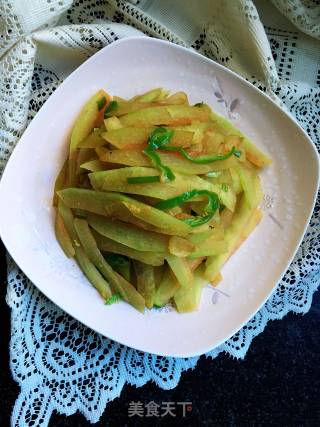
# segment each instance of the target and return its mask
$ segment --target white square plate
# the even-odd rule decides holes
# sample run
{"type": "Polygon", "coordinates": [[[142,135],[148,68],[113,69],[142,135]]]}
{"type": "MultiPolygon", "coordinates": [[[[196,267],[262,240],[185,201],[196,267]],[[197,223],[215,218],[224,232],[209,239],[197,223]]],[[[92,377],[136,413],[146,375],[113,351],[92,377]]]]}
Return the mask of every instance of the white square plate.
{"type": "Polygon", "coordinates": [[[74,317],[98,332],[123,344],[145,351],[163,355],[186,357],[201,354],[217,346],[235,333],[255,314],[271,293],[289,265],[306,229],[315,201],[319,171],[318,156],[308,136],[291,118],[266,96],[246,81],[222,66],[190,50],[162,41],[143,37],[120,40],[101,50],[82,65],[58,88],[41,109],[25,132],[9,161],[0,184],[0,230],[3,241],[13,258],[33,283],[50,299],[74,317]],[[82,274],[74,261],[66,258],[55,239],[54,228],[54,210],[51,203],[55,177],[66,155],[68,140],[73,123],[84,103],[94,92],[101,88],[112,94],[128,97],[159,86],[175,91],[182,90],[189,94],[191,103],[204,101],[220,113],[227,114],[253,141],[273,157],[273,165],[261,174],[265,194],[264,207],[266,213],[263,220],[251,236],[229,261],[223,270],[223,280],[215,292],[210,286],[204,289],[199,311],[183,315],[167,308],[148,311],[143,315],[125,303],[107,306],[82,274]]]}

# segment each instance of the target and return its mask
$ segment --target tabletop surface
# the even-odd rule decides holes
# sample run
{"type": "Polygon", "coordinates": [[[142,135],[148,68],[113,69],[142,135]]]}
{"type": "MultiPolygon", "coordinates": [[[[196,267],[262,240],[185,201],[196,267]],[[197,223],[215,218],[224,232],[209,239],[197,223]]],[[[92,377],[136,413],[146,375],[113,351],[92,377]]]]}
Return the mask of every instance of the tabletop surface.
{"type": "MultiPolygon", "coordinates": [[[[201,357],[197,366],[194,370],[183,374],[178,386],[174,390],[165,391],[150,383],[140,389],[126,385],[120,397],[107,405],[107,409],[96,427],[149,426],[175,426],[181,423],[184,427],[203,426],[300,426],[309,426],[320,425],[320,327],[320,293],[316,291],[310,312],[303,316],[290,313],[283,320],[270,322],[263,333],[255,339],[243,361],[223,355],[214,360],[201,357]],[[173,402],[175,417],[171,415],[146,417],[130,416],[130,409],[140,400],[145,412],[149,402],[153,401],[164,407],[167,402],[173,402]],[[184,418],[182,416],[182,405],[176,402],[191,402],[184,418]]],[[[6,269],[5,252],[0,240],[0,280],[1,284],[0,311],[2,330],[1,338],[0,395],[0,426],[9,425],[11,411],[19,392],[19,385],[12,379],[9,367],[10,311],[5,302],[6,286],[6,269]]],[[[91,425],[82,415],[77,414],[67,418],[54,413],[48,426],[53,427],[73,426],[82,427],[91,425]]]]}

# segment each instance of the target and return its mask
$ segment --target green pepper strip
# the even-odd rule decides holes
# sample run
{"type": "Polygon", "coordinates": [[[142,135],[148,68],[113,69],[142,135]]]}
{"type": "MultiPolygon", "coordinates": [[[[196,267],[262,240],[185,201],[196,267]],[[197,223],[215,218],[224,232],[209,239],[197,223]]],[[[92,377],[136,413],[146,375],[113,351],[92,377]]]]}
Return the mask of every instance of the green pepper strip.
{"type": "Polygon", "coordinates": [[[111,266],[114,269],[120,269],[128,265],[129,263],[129,261],[127,257],[118,254],[112,253],[109,254],[105,256],[105,257],[107,261],[111,266]]]}
{"type": "Polygon", "coordinates": [[[112,268],[120,274],[128,281],[130,281],[130,262],[128,258],[122,255],[113,253],[105,254],[105,258],[112,268]]]}
{"type": "Polygon", "coordinates": [[[108,117],[110,112],[118,108],[118,104],[117,101],[111,101],[106,108],[104,112],[104,118],[107,118],[108,117]]]}
{"type": "Polygon", "coordinates": [[[222,160],[225,160],[229,158],[233,155],[237,157],[241,157],[241,151],[240,151],[234,147],[226,154],[224,155],[213,155],[194,157],[190,156],[182,147],[164,146],[164,150],[174,151],[178,152],[184,156],[187,159],[195,163],[202,164],[209,163],[222,160]]]}
{"type": "Polygon", "coordinates": [[[130,184],[138,184],[149,183],[160,182],[160,177],[158,176],[144,176],[140,177],[133,177],[127,178],[127,182],[130,184]]]}
{"type": "Polygon", "coordinates": [[[162,181],[166,182],[167,181],[173,181],[175,178],[175,176],[169,167],[163,165],[159,156],[156,152],[156,150],[168,144],[173,135],[173,130],[168,131],[167,129],[159,127],[152,132],[149,137],[148,144],[147,148],[144,149],[144,154],[148,156],[152,162],[155,168],[159,169],[161,173],[162,177],[162,181]]]}
{"type": "MultiPolygon", "coordinates": [[[[160,181],[166,182],[174,180],[175,176],[169,167],[165,166],[162,162],[160,157],[156,152],[156,150],[161,149],[169,151],[175,151],[180,153],[187,159],[195,163],[203,164],[221,160],[225,160],[234,155],[239,158],[242,152],[233,147],[226,155],[214,155],[194,157],[190,156],[184,149],[183,147],[178,147],[168,146],[169,143],[173,135],[174,131],[159,127],[150,134],[147,148],[145,148],[143,152],[150,158],[155,168],[159,169],[161,173],[160,181]]],[[[157,178],[147,177],[141,177],[141,180],[137,177],[127,178],[127,182],[132,184],[156,182],[160,182],[157,178]]]]}
{"type": "Polygon", "coordinates": [[[105,106],[106,102],[106,97],[104,96],[102,97],[97,101],[98,109],[99,111],[105,106]]]}
{"type": "Polygon", "coordinates": [[[196,189],[183,193],[178,196],[157,203],[154,207],[161,210],[170,209],[199,196],[205,196],[208,198],[208,202],[203,210],[203,215],[191,218],[187,218],[182,220],[192,227],[195,227],[207,223],[214,215],[216,211],[220,206],[218,195],[216,193],[206,190],[197,190],[196,189]]]}
{"type": "Polygon", "coordinates": [[[111,305],[121,300],[122,300],[121,295],[118,293],[114,293],[111,297],[107,298],[105,302],[106,305],[111,305]]]}

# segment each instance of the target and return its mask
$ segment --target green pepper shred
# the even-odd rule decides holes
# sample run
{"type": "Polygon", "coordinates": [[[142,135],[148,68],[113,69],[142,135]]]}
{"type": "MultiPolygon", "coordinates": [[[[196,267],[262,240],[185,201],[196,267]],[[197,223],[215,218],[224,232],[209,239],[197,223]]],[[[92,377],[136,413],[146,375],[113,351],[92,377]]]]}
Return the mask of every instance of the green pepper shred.
{"type": "Polygon", "coordinates": [[[215,213],[220,207],[220,204],[218,196],[216,193],[206,190],[197,190],[196,189],[183,193],[178,196],[157,203],[154,207],[161,210],[170,209],[177,206],[182,204],[196,197],[201,196],[205,196],[208,198],[208,202],[203,209],[203,215],[191,218],[187,218],[182,220],[192,227],[199,226],[206,223],[211,220],[215,213]]]}
{"type": "Polygon", "coordinates": [[[118,108],[118,102],[116,101],[111,101],[106,108],[104,114],[104,118],[108,118],[110,113],[118,108]]]}
{"type": "Polygon", "coordinates": [[[157,149],[167,146],[171,139],[173,135],[173,130],[168,131],[167,129],[160,127],[152,132],[150,136],[148,141],[148,145],[146,149],[143,150],[144,154],[148,156],[152,162],[155,168],[159,169],[161,173],[162,179],[164,182],[169,181],[173,181],[175,178],[175,176],[169,167],[165,166],[162,162],[159,156],[156,152],[157,149]]]}
{"type": "Polygon", "coordinates": [[[98,109],[99,111],[102,110],[106,103],[106,97],[104,96],[102,97],[97,101],[98,109]]]}
{"type": "Polygon", "coordinates": [[[111,297],[107,298],[105,302],[106,305],[111,305],[121,300],[122,300],[121,295],[118,293],[114,293],[111,297]]]}
{"type": "Polygon", "coordinates": [[[222,154],[212,155],[193,157],[188,154],[184,149],[183,147],[179,147],[167,146],[163,149],[170,151],[174,151],[178,152],[183,155],[186,159],[199,164],[204,164],[227,159],[234,155],[237,157],[241,157],[241,151],[240,151],[234,147],[226,154],[224,155],[222,154]]]}
{"type": "Polygon", "coordinates": [[[173,181],[175,179],[175,175],[169,167],[163,164],[160,157],[156,151],[160,149],[168,151],[174,151],[178,152],[189,161],[200,164],[204,164],[227,159],[233,155],[237,157],[241,157],[241,152],[234,146],[227,154],[219,154],[203,156],[193,157],[182,147],[177,147],[168,145],[173,135],[174,131],[161,127],[159,127],[150,134],[148,141],[148,146],[144,149],[143,153],[149,157],[154,167],[158,169],[161,173],[161,177],[135,177],[127,178],[127,182],[131,184],[149,183],[162,181],[163,182],[173,181]]]}
{"type": "Polygon", "coordinates": [[[125,256],[118,254],[113,253],[109,253],[105,255],[105,260],[109,263],[112,268],[120,274],[128,281],[130,281],[130,259],[125,256]]]}

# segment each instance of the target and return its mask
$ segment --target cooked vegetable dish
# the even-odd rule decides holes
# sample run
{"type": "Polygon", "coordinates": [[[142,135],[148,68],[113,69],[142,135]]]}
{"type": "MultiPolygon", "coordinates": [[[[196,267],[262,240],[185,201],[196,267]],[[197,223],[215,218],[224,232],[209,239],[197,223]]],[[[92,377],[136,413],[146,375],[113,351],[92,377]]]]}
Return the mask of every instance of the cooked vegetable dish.
{"type": "Polygon", "coordinates": [[[122,299],[143,313],[146,308],[161,307],[171,301],[179,312],[195,311],[198,307],[203,286],[209,283],[215,287],[222,278],[220,271],[225,263],[258,224],[262,216],[258,206],[263,196],[258,172],[272,161],[225,118],[212,111],[210,107],[202,102],[190,106],[186,93],[180,92],[172,94],[160,87],[127,100],[116,96],[112,98],[101,89],[86,103],[75,122],[71,135],[68,156],[56,180],[53,203],[56,208],[55,233],[67,257],[74,257],[84,274],[108,305],[122,299]]]}

